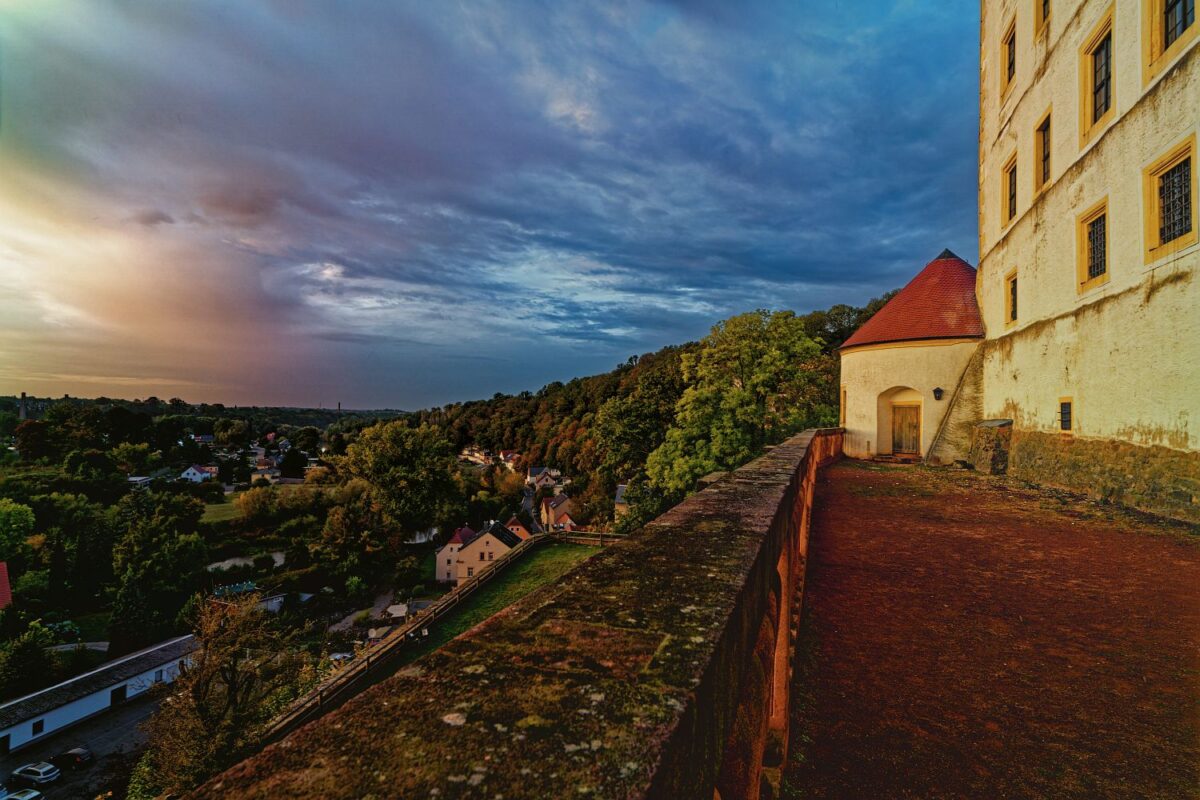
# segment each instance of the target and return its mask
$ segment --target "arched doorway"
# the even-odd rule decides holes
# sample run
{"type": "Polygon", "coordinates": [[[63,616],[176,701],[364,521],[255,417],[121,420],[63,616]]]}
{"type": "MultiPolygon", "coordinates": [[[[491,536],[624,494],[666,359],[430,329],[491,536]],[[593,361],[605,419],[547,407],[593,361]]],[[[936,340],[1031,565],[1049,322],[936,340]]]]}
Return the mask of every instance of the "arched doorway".
{"type": "Polygon", "coordinates": [[[922,453],[922,395],[910,387],[898,386],[887,390],[879,395],[878,404],[878,452],[902,456],[919,457],[922,453]]]}

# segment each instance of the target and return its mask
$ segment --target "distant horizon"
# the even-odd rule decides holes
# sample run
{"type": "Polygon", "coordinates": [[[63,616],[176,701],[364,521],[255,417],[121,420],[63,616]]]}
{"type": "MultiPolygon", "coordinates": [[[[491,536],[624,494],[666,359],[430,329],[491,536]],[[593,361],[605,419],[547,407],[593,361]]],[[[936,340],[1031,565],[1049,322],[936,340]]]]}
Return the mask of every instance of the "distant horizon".
{"type": "Polygon", "coordinates": [[[460,6],[364,2],[349,9],[315,0],[230,5],[209,0],[169,5],[141,0],[106,8],[79,0],[9,0],[1,16],[0,119],[0,390],[55,395],[220,397],[242,405],[428,408],[605,372],[630,356],[701,338],[718,320],[759,307],[810,312],[839,302],[858,305],[906,282],[943,247],[977,261],[978,4],[864,0],[855,12],[769,0],[739,5],[671,0],[542,6],[530,0],[460,6]]]}

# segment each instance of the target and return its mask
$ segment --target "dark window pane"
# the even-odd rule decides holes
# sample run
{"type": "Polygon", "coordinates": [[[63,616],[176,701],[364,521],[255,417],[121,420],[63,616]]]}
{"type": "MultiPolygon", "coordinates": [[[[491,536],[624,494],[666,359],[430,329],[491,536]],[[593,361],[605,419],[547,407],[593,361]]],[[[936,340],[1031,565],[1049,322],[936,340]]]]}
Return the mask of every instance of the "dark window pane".
{"type": "Polygon", "coordinates": [[[1164,48],[1171,46],[1195,21],[1195,0],[1167,0],[1164,6],[1164,48]]]}
{"type": "Polygon", "coordinates": [[[1010,296],[1010,310],[1009,317],[1011,321],[1015,321],[1018,317],[1017,306],[1017,280],[1015,277],[1010,280],[1009,288],[1010,296]]]}
{"type": "Polygon", "coordinates": [[[1192,231],[1191,159],[1188,158],[1164,173],[1159,180],[1160,220],[1160,243],[1165,244],[1192,231]]]}
{"type": "Polygon", "coordinates": [[[1042,10],[1041,17],[1041,21],[1044,22],[1049,17],[1050,13],[1050,0],[1042,0],[1041,6],[1042,10]]]}
{"type": "Polygon", "coordinates": [[[1107,34],[1092,54],[1093,62],[1093,122],[1098,121],[1109,109],[1111,102],[1111,34],[1107,34]]]}
{"type": "Polygon", "coordinates": [[[1015,32],[1007,41],[1006,45],[1007,49],[1007,78],[1010,82],[1015,74],[1016,50],[1015,32]]]}
{"type": "Polygon", "coordinates": [[[1063,401],[1060,405],[1060,430],[1072,430],[1072,403],[1063,401]]]}
{"type": "Polygon", "coordinates": [[[1087,224],[1087,256],[1088,264],[1087,275],[1090,280],[1106,273],[1106,216],[1102,215],[1087,224]]]}
{"type": "Polygon", "coordinates": [[[1017,204],[1016,200],[1017,186],[1017,171],[1015,166],[1008,172],[1008,219],[1012,219],[1016,217],[1017,204]]]}
{"type": "Polygon", "coordinates": [[[1050,178],[1050,119],[1047,118],[1039,130],[1041,153],[1041,183],[1044,184],[1048,182],[1050,178]]]}

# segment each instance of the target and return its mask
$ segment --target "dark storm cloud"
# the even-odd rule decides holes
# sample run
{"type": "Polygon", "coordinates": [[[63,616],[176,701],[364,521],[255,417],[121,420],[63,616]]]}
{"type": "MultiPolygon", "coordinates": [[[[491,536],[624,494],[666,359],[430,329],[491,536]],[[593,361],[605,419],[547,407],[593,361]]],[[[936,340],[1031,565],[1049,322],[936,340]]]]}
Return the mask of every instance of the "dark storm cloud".
{"type": "MultiPolygon", "coordinates": [[[[945,245],[974,259],[977,7],[970,3],[811,3],[625,2],[597,4],[518,2],[471,3],[311,2],[161,4],[145,1],[64,22],[46,19],[7,31],[26,37],[16,57],[31,68],[14,81],[26,112],[8,131],[9,140],[73,190],[106,200],[159,237],[167,229],[197,249],[230,253],[229,269],[256,273],[263,323],[314,343],[356,405],[415,405],[499,390],[513,391],[610,367],[628,355],[701,335],[719,318],[758,307],[810,308],[865,299],[900,285],[945,245]],[[475,361],[471,383],[447,374],[475,361]],[[419,385],[408,377],[423,364],[419,385]]],[[[318,390],[297,377],[296,398],[318,390]]]]}

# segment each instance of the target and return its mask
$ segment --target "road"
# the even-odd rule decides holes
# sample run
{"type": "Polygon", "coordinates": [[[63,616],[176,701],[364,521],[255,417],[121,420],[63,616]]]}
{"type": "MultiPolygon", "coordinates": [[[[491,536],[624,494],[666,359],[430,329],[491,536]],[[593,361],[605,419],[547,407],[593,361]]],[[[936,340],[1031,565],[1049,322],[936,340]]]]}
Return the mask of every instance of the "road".
{"type": "Polygon", "coordinates": [[[0,774],[5,778],[16,768],[24,764],[48,759],[56,754],[80,745],[88,747],[96,756],[97,764],[89,770],[79,773],[65,773],[60,781],[46,786],[45,791],[48,800],[64,800],[68,798],[93,798],[112,777],[114,772],[128,769],[136,752],[140,751],[144,742],[144,736],[138,726],[152,714],[159,703],[155,698],[137,697],[119,708],[94,717],[78,725],[47,737],[37,744],[0,758],[0,774]]]}

